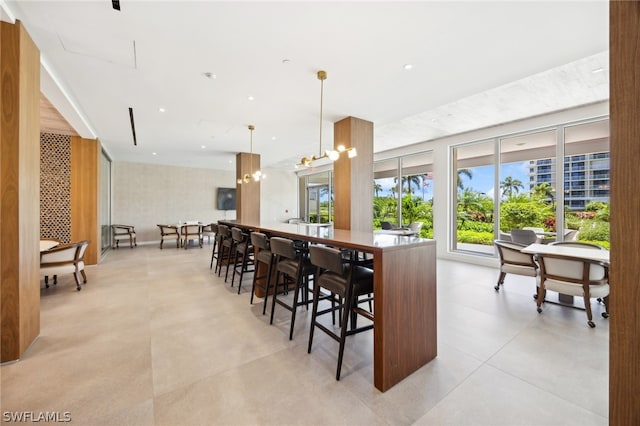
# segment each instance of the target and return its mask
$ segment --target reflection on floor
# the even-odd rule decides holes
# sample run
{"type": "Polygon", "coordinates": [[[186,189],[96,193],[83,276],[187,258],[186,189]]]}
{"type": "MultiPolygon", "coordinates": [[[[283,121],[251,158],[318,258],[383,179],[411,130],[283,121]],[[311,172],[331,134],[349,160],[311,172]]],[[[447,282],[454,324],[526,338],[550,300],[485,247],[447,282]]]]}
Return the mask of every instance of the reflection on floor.
{"type": "Polygon", "coordinates": [[[497,269],[438,260],[438,358],[383,394],[373,387],[372,360],[372,333],[364,333],[348,338],[340,382],[334,380],[338,343],[317,332],[312,353],[306,354],[309,312],[300,311],[293,341],[288,341],[288,312],[278,308],[273,326],[262,313],[262,303],[249,305],[250,278],[245,280],[241,296],[209,270],[210,245],[202,249],[174,250],[148,246],[112,251],[98,267],[87,267],[88,283],[77,293],[72,277],[60,277],[58,286],[41,290],[41,334],[20,362],[1,366],[2,412],[48,412],[69,413],[74,424],[95,425],[293,424],[556,425],[606,425],[608,413],[608,321],[600,317],[603,307],[593,305],[597,328],[588,328],[584,312],[549,304],[538,315],[532,296],[536,283],[529,277],[507,276],[503,291],[494,292],[497,269]]]}

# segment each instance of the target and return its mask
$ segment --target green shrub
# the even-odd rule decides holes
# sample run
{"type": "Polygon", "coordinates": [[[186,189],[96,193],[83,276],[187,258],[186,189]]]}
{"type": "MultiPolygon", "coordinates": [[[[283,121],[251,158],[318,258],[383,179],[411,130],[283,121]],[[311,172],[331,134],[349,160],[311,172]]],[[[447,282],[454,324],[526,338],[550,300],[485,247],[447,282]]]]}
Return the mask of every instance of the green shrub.
{"type": "Polygon", "coordinates": [[[600,222],[594,221],[585,223],[580,229],[578,236],[578,240],[583,241],[609,241],[610,227],[608,222],[600,222]]]}
{"type": "Polygon", "coordinates": [[[494,240],[494,236],[493,232],[480,232],[460,230],[457,233],[457,241],[460,243],[468,243],[486,245],[492,245],[494,240]]]}
{"type": "Polygon", "coordinates": [[[489,223],[474,221],[465,220],[464,222],[461,221],[458,225],[458,230],[466,230],[480,232],[488,232],[493,233],[493,224],[489,223]]]}
{"type": "Polygon", "coordinates": [[[507,232],[512,229],[520,229],[527,226],[538,226],[542,223],[543,215],[540,207],[532,203],[523,203],[503,202],[500,207],[501,215],[501,220],[500,229],[507,232]]]}

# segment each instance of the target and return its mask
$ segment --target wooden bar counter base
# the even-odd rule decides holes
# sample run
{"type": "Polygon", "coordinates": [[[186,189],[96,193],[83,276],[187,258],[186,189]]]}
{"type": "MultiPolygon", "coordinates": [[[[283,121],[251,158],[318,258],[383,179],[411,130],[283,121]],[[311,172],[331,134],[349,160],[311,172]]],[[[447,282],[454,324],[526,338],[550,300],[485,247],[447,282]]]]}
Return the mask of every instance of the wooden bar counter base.
{"type": "Polygon", "coordinates": [[[436,241],[414,237],[390,235],[335,229],[331,227],[314,228],[292,224],[273,223],[267,224],[219,221],[224,224],[262,232],[271,236],[280,236],[343,248],[349,248],[373,254],[374,262],[374,386],[384,392],[436,357],[437,351],[436,254],[436,241]]]}

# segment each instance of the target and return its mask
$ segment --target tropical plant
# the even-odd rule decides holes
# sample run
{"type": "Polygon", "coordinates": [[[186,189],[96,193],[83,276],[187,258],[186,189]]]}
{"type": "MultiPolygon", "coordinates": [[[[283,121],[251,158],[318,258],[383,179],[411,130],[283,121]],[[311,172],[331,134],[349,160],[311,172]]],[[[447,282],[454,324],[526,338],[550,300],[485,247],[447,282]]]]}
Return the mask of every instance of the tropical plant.
{"type": "Polygon", "coordinates": [[[502,197],[511,197],[515,194],[519,194],[520,189],[524,189],[522,182],[518,179],[514,179],[510,176],[507,176],[504,181],[500,182],[500,187],[502,190],[502,197]]]}
{"type": "MultiPolygon", "coordinates": [[[[413,194],[412,185],[415,185],[416,189],[421,189],[423,182],[423,175],[412,175],[410,176],[403,176],[401,180],[401,186],[403,192],[409,194],[413,194]],[[405,189],[405,184],[407,185],[405,189]]],[[[394,183],[398,184],[397,183],[397,177],[394,177],[394,183]]]]}
{"type": "Polygon", "coordinates": [[[543,182],[533,187],[531,192],[533,197],[545,201],[550,198],[552,209],[556,210],[555,209],[555,196],[554,198],[555,189],[547,182],[543,182]]]}
{"type": "Polygon", "coordinates": [[[377,183],[374,182],[373,187],[374,192],[375,196],[375,197],[379,197],[379,195],[382,190],[383,189],[381,184],[377,183]]]}
{"type": "Polygon", "coordinates": [[[467,177],[467,178],[471,180],[473,176],[472,170],[467,168],[457,169],[457,189],[461,191],[465,189],[464,185],[462,181],[462,177],[463,175],[467,177]]]}

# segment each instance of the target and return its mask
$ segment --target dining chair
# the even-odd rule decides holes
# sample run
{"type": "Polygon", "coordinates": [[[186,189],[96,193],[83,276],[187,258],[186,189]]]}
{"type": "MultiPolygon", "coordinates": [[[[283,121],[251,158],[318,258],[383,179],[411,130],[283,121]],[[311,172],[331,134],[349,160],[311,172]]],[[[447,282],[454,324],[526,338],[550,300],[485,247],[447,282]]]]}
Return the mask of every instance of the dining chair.
{"type": "Polygon", "coordinates": [[[308,277],[314,273],[315,267],[309,262],[308,251],[303,245],[296,245],[296,242],[290,239],[279,237],[273,237],[269,239],[272,253],[276,256],[275,264],[276,270],[276,276],[274,282],[274,289],[272,297],[272,308],[270,318],[270,324],[273,324],[275,309],[276,305],[280,305],[291,312],[289,340],[292,340],[294,329],[297,309],[299,306],[308,305],[309,281],[308,277]],[[277,295],[287,295],[292,286],[293,288],[293,297],[290,302],[286,299],[277,295]]]}
{"type": "Polygon", "coordinates": [[[115,243],[115,249],[119,248],[119,240],[128,240],[131,248],[137,245],[135,227],[132,225],[111,224],[112,234],[112,239],[115,243]]]}
{"type": "Polygon", "coordinates": [[[510,233],[512,242],[527,245],[541,242],[534,231],[529,229],[512,229],[510,233]]]}
{"type": "Polygon", "coordinates": [[[208,224],[203,226],[202,229],[202,237],[207,237],[207,244],[211,244],[211,238],[213,237],[215,243],[215,236],[217,227],[217,223],[210,223],[208,224]]]}
{"type": "Polygon", "coordinates": [[[557,241],[548,244],[554,246],[560,245],[560,246],[580,248],[593,249],[602,250],[606,250],[606,248],[597,244],[578,241],[557,241]]]}
{"type": "Polygon", "coordinates": [[[164,241],[169,240],[176,240],[176,248],[180,248],[181,240],[180,235],[176,226],[170,225],[163,225],[159,224],[157,225],[160,230],[161,234],[160,245],[160,249],[163,249],[163,245],[164,241]]]}
{"type": "Polygon", "coordinates": [[[374,317],[370,311],[359,308],[358,296],[369,295],[373,292],[373,270],[368,268],[350,263],[343,255],[343,251],[334,248],[317,245],[310,245],[310,262],[317,268],[313,286],[313,296],[312,315],[309,336],[308,353],[311,353],[315,327],[317,327],[339,343],[339,347],[336,374],[336,380],[340,380],[341,370],[346,337],[358,333],[372,329],[374,317]],[[342,312],[339,334],[322,322],[318,321],[318,317],[329,313],[333,313],[337,310],[342,312]],[[357,327],[357,315],[362,315],[371,322],[361,327],[357,327]],[[332,302],[330,306],[319,311],[319,302],[323,299],[328,299],[332,302]],[[329,294],[321,297],[321,289],[325,289],[329,294]]]}
{"type": "Polygon", "coordinates": [[[592,319],[591,298],[602,298],[606,310],[601,314],[605,318],[609,317],[608,304],[609,287],[608,278],[608,268],[605,263],[594,260],[563,255],[539,253],[537,257],[540,265],[540,274],[538,286],[537,309],[538,313],[542,313],[542,304],[545,300],[547,290],[569,295],[583,297],[587,318],[587,323],[592,329],[596,326],[592,319]]]}
{"type": "Polygon", "coordinates": [[[416,233],[416,236],[420,236],[420,233],[423,226],[423,222],[411,222],[408,228],[411,230],[411,231],[416,233]]]}
{"type": "Polygon", "coordinates": [[[196,241],[200,248],[204,247],[203,246],[203,242],[202,225],[196,224],[188,224],[182,226],[181,231],[181,243],[186,251],[189,245],[189,241],[196,241]]]}
{"type": "Polygon", "coordinates": [[[528,245],[507,241],[495,240],[494,244],[498,251],[500,262],[500,272],[497,283],[494,288],[497,292],[503,284],[507,273],[535,277],[538,275],[538,265],[535,260],[534,255],[522,253],[521,250],[528,245]]]}
{"type": "Polygon", "coordinates": [[[87,278],[84,269],[84,254],[90,241],[85,239],[84,241],[62,244],[40,253],[40,275],[44,280],[46,288],[49,288],[48,277],[53,276],[53,284],[57,285],[57,276],[64,274],[73,274],[78,291],[82,290],[80,275],[82,276],[82,282],[86,284],[87,278]]]}

